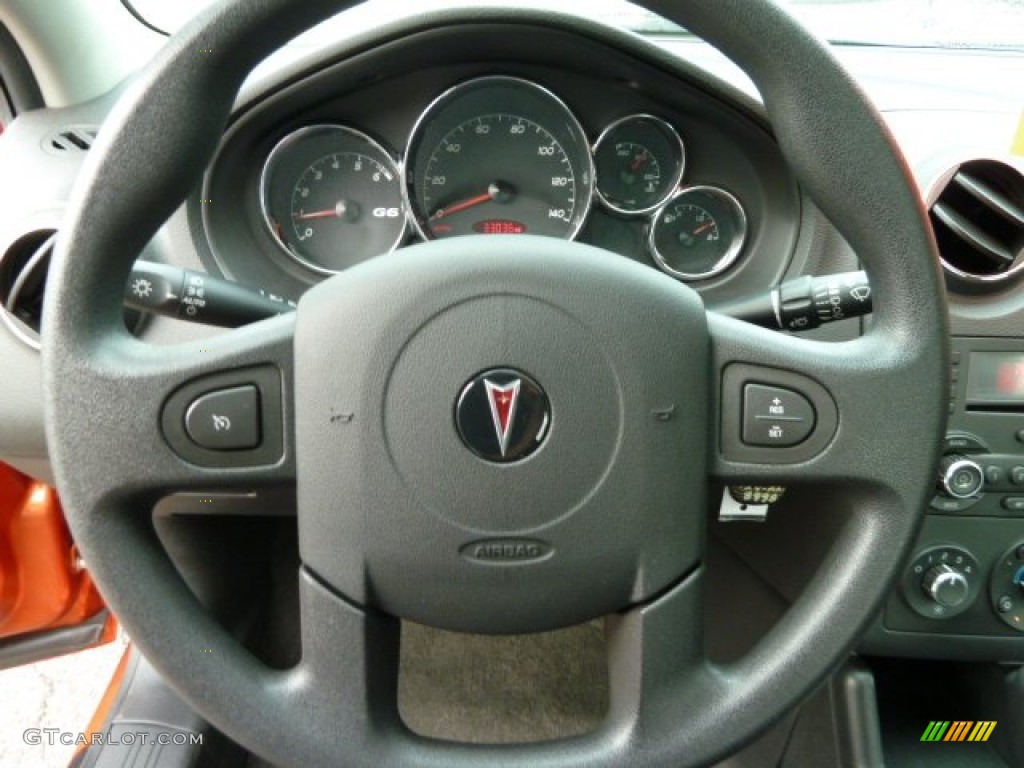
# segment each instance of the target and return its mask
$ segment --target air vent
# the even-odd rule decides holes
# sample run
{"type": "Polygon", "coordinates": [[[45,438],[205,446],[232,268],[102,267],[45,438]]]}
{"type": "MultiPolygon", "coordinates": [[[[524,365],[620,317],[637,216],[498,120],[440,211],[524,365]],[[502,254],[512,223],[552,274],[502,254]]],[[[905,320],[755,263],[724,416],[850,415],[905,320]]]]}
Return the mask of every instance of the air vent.
{"type": "Polygon", "coordinates": [[[86,152],[91,148],[98,134],[98,128],[94,126],[70,126],[52,134],[44,140],[44,148],[56,153],[75,152],[86,152]]]}
{"type": "Polygon", "coordinates": [[[977,285],[993,285],[1006,281],[1024,271],[1024,174],[1012,165],[1000,161],[979,159],[964,163],[945,174],[943,183],[935,192],[930,214],[943,264],[948,274],[961,282],[977,285]]]}
{"type": "MultiPolygon", "coordinates": [[[[54,230],[43,229],[27,234],[12,244],[0,258],[0,321],[13,335],[36,350],[40,350],[40,334],[44,296],[50,263],[57,235],[54,230]]],[[[146,316],[136,310],[125,307],[124,312],[125,327],[134,335],[140,335],[146,316]]]]}
{"type": "Polygon", "coordinates": [[[33,348],[39,349],[39,336],[46,279],[56,234],[54,230],[39,230],[24,236],[11,245],[0,261],[0,317],[15,336],[33,348]]]}

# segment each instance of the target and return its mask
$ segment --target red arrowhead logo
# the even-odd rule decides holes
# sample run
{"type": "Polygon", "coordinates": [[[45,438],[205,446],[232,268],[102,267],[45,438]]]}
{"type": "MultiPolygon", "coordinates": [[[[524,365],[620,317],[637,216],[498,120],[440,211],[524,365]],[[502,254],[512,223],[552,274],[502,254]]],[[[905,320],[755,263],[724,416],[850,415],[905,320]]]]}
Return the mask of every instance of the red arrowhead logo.
{"type": "Polygon", "coordinates": [[[455,404],[454,424],[464,445],[481,459],[494,463],[509,463],[521,461],[538,449],[547,438],[551,421],[551,410],[547,395],[540,385],[527,374],[513,368],[494,368],[478,374],[465,384],[455,404]]]}
{"type": "Polygon", "coordinates": [[[501,455],[504,457],[507,453],[510,433],[518,404],[522,380],[516,379],[504,385],[498,385],[485,378],[484,383],[501,455]]]}

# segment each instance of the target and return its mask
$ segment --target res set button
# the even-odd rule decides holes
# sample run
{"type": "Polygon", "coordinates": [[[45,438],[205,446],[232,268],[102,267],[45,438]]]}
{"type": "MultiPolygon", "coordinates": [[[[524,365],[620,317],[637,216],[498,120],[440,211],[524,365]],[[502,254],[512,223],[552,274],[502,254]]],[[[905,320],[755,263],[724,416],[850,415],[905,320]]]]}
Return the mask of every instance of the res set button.
{"type": "Polygon", "coordinates": [[[259,446],[261,441],[260,406],[258,388],[252,384],[207,393],[195,399],[188,407],[185,417],[185,425],[188,436],[198,445],[206,449],[224,451],[253,449],[259,446]]]}
{"type": "Polygon", "coordinates": [[[751,383],[745,385],[743,398],[742,440],[745,445],[763,447],[787,447],[800,444],[810,436],[814,429],[816,421],[816,414],[809,400],[803,394],[783,388],[751,383]]]}

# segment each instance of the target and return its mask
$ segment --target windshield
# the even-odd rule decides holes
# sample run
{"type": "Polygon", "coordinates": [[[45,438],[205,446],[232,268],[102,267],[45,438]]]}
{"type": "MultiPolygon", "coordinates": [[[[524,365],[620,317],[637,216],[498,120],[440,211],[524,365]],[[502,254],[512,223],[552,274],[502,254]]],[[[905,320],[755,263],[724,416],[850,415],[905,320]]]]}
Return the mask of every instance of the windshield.
{"type": "MultiPolygon", "coordinates": [[[[790,11],[820,36],[834,43],[902,46],[980,48],[1024,48],[1024,0],[780,0],[790,11]]],[[[559,7],[577,11],[615,25],[648,35],[685,36],[684,30],[623,0],[563,0],[559,7]]],[[[162,0],[121,0],[125,5],[131,7],[153,27],[172,33],[201,10],[217,0],[176,0],[173,4],[162,0]]],[[[417,9],[472,4],[446,0],[420,0],[417,9]]],[[[394,16],[394,4],[379,1],[373,4],[388,17],[394,16]]],[[[523,4],[551,7],[540,0],[526,0],[523,4]]],[[[510,4],[506,1],[480,0],[476,4],[510,4]]]]}

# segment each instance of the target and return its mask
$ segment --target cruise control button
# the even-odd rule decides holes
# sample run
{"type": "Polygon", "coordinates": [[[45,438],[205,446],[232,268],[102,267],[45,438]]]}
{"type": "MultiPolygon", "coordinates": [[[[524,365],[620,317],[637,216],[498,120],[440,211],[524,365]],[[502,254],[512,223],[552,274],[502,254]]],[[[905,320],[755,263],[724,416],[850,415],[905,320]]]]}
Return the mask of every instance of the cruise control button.
{"type": "Polygon", "coordinates": [[[259,396],[256,386],[247,385],[208,393],[194,400],[188,408],[185,417],[186,432],[197,445],[207,449],[223,451],[252,449],[259,446],[261,439],[259,396]]]}
{"type": "Polygon", "coordinates": [[[1007,497],[1003,499],[1002,504],[1003,508],[1009,511],[1020,512],[1024,512],[1024,497],[1007,497]]]}
{"type": "Polygon", "coordinates": [[[1024,485],[1024,466],[1014,466],[1010,472],[1010,479],[1012,484],[1017,485],[1024,485]]]}
{"type": "Polygon", "coordinates": [[[759,384],[746,384],[744,388],[742,438],[745,445],[765,447],[787,447],[796,445],[807,439],[813,431],[817,419],[814,409],[807,397],[791,390],[759,384]]]}

